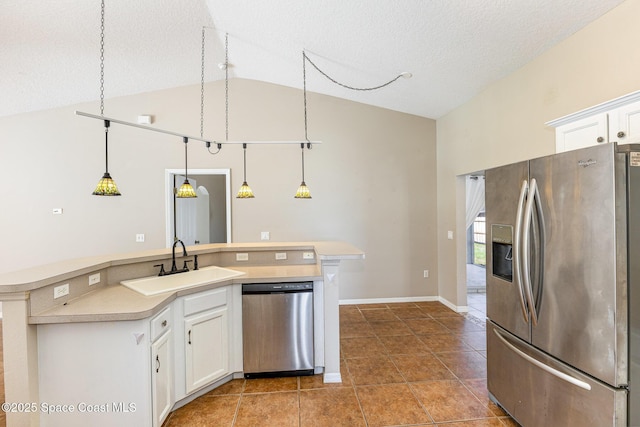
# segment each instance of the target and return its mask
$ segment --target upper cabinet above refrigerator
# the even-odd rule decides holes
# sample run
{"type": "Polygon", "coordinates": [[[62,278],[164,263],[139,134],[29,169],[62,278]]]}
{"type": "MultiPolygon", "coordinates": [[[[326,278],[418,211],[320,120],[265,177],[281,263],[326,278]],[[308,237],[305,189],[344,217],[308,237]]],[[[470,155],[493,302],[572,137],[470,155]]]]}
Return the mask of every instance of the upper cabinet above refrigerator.
{"type": "Polygon", "coordinates": [[[556,153],[568,151],[617,141],[618,145],[624,144],[640,143],[640,91],[638,91],[548,122],[545,124],[556,128],[556,153]]]}

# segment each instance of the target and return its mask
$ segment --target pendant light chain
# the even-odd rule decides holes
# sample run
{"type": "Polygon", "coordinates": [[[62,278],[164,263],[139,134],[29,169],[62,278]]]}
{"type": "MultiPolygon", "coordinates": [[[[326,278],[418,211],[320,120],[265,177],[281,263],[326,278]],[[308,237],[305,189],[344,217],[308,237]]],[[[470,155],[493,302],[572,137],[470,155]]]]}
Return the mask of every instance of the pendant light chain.
{"type": "Polygon", "coordinates": [[[101,25],[100,48],[100,108],[101,116],[104,116],[104,30],[105,4],[104,0],[102,0],[101,5],[101,25]]]}
{"type": "Polygon", "coordinates": [[[380,89],[385,87],[393,83],[402,77],[411,77],[406,73],[402,73],[397,76],[393,79],[389,81],[378,86],[370,87],[366,87],[360,88],[347,85],[340,82],[333,78],[323,71],[303,52],[303,57],[321,74],[329,80],[335,84],[351,90],[358,91],[371,91],[380,89]]]}
{"type": "Polygon", "coordinates": [[[228,57],[228,33],[225,33],[225,61],[224,65],[225,71],[225,141],[228,141],[229,133],[229,101],[228,78],[228,70],[229,66],[228,57]]]}
{"type": "Polygon", "coordinates": [[[307,130],[307,103],[306,80],[306,55],[303,50],[303,88],[304,110],[304,133],[305,139],[308,143],[309,142],[307,130]]]}
{"type": "Polygon", "coordinates": [[[200,137],[203,138],[204,120],[204,90],[205,68],[205,26],[202,29],[202,36],[201,59],[201,94],[200,117],[200,137]]]}

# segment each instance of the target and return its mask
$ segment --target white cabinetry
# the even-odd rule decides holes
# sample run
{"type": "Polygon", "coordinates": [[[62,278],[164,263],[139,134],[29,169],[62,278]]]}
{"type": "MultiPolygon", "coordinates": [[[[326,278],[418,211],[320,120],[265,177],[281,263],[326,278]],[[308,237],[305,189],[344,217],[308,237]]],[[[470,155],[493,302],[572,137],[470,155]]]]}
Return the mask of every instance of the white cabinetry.
{"type": "Polygon", "coordinates": [[[168,307],[152,319],[151,324],[151,338],[152,342],[151,346],[152,382],[151,384],[152,396],[153,427],[160,427],[172,409],[174,404],[174,370],[172,332],[172,328],[173,318],[171,308],[168,307]]]}
{"type": "Polygon", "coordinates": [[[599,114],[588,117],[560,126],[556,128],[556,152],[561,152],[568,151],[608,142],[608,118],[607,114],[599,114]]]}
{"type": "Polygon", "coordinates": [[[230,322],[231,310],[231,286],[198,293],[180,298],[176,302],[176,322],[181,322],[181,340],[176,342],[176,400],[179,400],[198,390],[203,388],[224,377],[230,373],[230,338],[231,326],[230,322]]]}
{"type": "Polygon", "coordinates": [[[619,108],[613,111],[609,115],[609,128],[610,132],[609,139],[612,141],[616,141],[620,144],[640,143],[640,101],[637,101],[619,108]]]}
{"type": "Polygon", "coordinates": [[[604,143],[615,142],[621,144],[640,143],[640,92],[636,92],[563,117],[546,123],[548,125],[556,128],[556,152],[563,152],[604,143]]]}
{"type": "Polygon", "coordinates": [[[168,307],[151,320],[57,324],[38,325],[39,400],[40,426],[78,426],[160,426],[173,407],[172,332],[169,321],[158,333],[154,341],[154,323],[162,324],[164,319],[171,319],[170,307],[168,307]]]}
{"type": "Polygon", "coordinates": [[[228,320],[228,311],[226,306],[210,310],[185,318],[184,322],[185,332],[189,337],[185,349],[185,358],[186,392],[190,393],[226,375],[229,371],[228,320]]]}

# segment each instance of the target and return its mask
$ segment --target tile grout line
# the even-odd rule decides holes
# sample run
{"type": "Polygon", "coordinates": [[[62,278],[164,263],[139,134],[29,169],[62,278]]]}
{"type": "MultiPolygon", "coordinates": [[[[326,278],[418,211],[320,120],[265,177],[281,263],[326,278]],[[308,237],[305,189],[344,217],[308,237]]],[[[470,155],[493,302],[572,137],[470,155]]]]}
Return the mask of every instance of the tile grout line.
{"type": "MultiPolygon", "coordinates": [[[[502,424],[502,422],[496,414],[476,396],[476,395],[465,383],[462,378],[455,374],[429,346],[427,346],[430,353],[452,374],[456,381],[460,383],[481,406],[489,410],[493,417],[474,418],[454,421],[457,422],[462,422],[474,420],[479,420],[496,418],[502,424]]],[[[388,353],[386,355],[405,382],[404,382],[409,388],[412,394],[421,407],[434,424],[436,423],[429,411],[424,406],[423,402],[418,398],[410,382],[406,378],[393,359],[392,355],[388,353]]],[[[462,334],[458,330],[454,330],[450,328],[429,313],[425,313],[429,316],[428,319],[432,319],[449,331],[449,333],[457,336],[462,334]]],[[[404,324],[411,332],[412,336],[416,337],[421,342],[426,345],[417,334],[405,321],[407,319],[399,318],[396,314],[396,318],[404,324]]],[[[380,337],[374,330],[373,332],[375,337],[382,345],[388,352],[390,350],[381,342],[380,337]]],[[[473,353],[476,353],[485,359],[482,354],[473,347],[465,342],[472,350],[473,353]]],[[[367,323],[371,322],[363,315],[367,323]]],[[[468,320],[465,316],[461,316],[462,319],[468,320]]],[[[387,309],[393,310],[387,306],[387,309]]],[[[379,384],[371,384],[374,386],[379,384]]],[[[464,341],[464,338],[459,338],[464,341]]],[[[357,387],[356,394],[357,396],[357,387]]]]}

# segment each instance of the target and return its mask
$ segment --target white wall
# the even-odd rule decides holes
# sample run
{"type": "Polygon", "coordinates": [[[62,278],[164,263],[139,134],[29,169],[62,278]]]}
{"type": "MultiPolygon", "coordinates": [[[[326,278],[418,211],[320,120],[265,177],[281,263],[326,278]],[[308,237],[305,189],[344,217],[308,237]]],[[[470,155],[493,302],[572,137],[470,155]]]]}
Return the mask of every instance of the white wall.
{"type": "Polygon", "coordinates": [[[468,102],[437,121],[438,165],[438,224],[439,294],[456,305],[466,305],[464,258],[464,187],[461,175],[508,163],[549,154],[555,151],[554,130],[545,126],[545,122],[640,89],[640,57],[635,53],[640,45],[640,27],[636,24],[640,13],[640,1],[628,0],[618,7],[514,73],[492,85],[468,102]],[[455,240],[447,240],[447,230],[455,230],[455,240]]]}
{"type": "MultiPolygon", "coordinates": [[[[270,231],[272,241],[345,240],[366,251],[366,261],[344,263],[344,274],[350,286],[341,288],[342,299],[423,296],[437,294],[436,223],[436,164],[435,121],[321,95],[308,93],[309,139],[324,141],[306,154],[306,181],[312,192],[313,200],[297,200],[293,198],[300,181],[300,146],[250,146],[247,153],[247,178],[257,198],[232,201],[233,242],[259,241],[261,231],[270,231]],[[423,269],[431,269],[431,278],[422,278],[423,269]]],[[[164,170],[184,167],[184,146],[180,138],[112,124],[110,132],[109,170],[124,196],[112,198],[90,196],[104,169],[104,134],[102,121],[75,116],[74,110],[99,113],[97,102],[0,118],[0,176],[5,185],[0,186],[0,221],[3,237],[0,273],[70,258],[164,247],[164,170]],[[145,243],[135,243],[135,233],[145,233],[145,243]],[[64,215],[52,215],[52,208],[64,208],[64,215]]],[[[302,91],[253,81],[230,80],[229,140],[299,140],[304,136],[302,91]]],[[[195,85],[105,100],[105,115],[133,122],[139,114],[155,115],[155,127],[199,136],[200,122],[200,85],[195,85]]],[[[225,146],[220,154],[211,156],[200,141],[189,142],[189,168],[231,168],[233,195],[242,183],[242,146],[225,146]]],[[[224,141],[224,81],[206,85],[205,136],[224,141]]]]}

